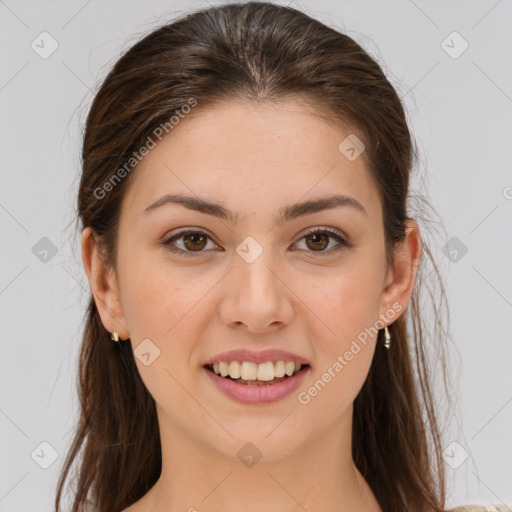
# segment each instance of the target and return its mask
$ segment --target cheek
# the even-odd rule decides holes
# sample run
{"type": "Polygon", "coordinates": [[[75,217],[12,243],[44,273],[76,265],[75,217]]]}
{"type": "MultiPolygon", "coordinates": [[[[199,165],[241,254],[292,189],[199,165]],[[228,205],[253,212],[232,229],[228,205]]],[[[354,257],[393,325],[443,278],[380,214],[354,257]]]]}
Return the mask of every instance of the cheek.
{"type": "Polygon", "coordinates": [[[373,358],[378,330],[374,328],[378,307],[371,287],[365,287],[355,285],[351,276],[346,279],[340,278],[324,287],[324,294],[317,299],[317,305],[321,300],[323,307],[317,310],[324,326],[320,326],[311,333],[310,342],[314,352],[313,358],[316,363],[311,376],[300,390],[298,398],[300,403],[306,405],[311,418],[317,417],[327,424],[339,418],[352,404],[364,383],[368,374],[373,358]]]}
{"type": "Polygon", "coordinates": [[[332,414],[333,418],[343,412],[354,401],[366,378],[373,358],[378,330],[375,326],[379,309],[379,284],[382,280],[382,272],[377,264],[362,255],[349,264],[339,267],[338,271],[325,278],[308,279],[303,294],[309,289],[305,302],[314,315],[309,316],[314,320],[315,327],[310,332],[310,343],[314,351],[314,358],[317,363],[314,373],[301,390],[306,393],[300,403],[310,402],[312,410],[318,408],[318,415],[332,414]]]}
{"type": "Polygon", "coordinates": [[[136,341],[149,337],[153,337],[162,343],[166,343],[175,337],[177,332],[181,332],[191,325],[190,317],[194,314],[195,307],[208,292],[212,285],[213,276],[207,277],[202,277],[200,271],[191,267],[174,267],[159,258],[149,257],[150,251],[145,254],[141,251],[133,253],[131,258],[126,260],[122,269],[120,264],[120,272],[123,277],[122,288],[123,309],[131,336],[136,341]]]}
{"type": "Polygon", "coordinates": [[[350,340],[369,327],[375,324],[378,314],[380,302],[380,291],[379,284],[382,280],[382,272],[377,265],[362,256],[353,261],[323,275],[311,276],[304,280],[300,296],[305,297],[304,301],[315,318],[319,318],[324,325],[322,338],[327,344],[330,350],[340,350],[344,347],[350,345],[350,340]]]}
{"type": "Polygon", "coordinates": [[[206,317],[204,308],[206,295],[215,283],[213,276],[203,278],[199,277],[193,278],[189,269],[172,269],[168,266],[163,268],[157,264],[132,263],[132,267],[125,274],[123,307],[126,315],[131,337],[135,361],[142,380],[163,414],[178,424],[186,418],[202,413],[186,391],[193,389],[197,368],[194,364],[194,347],[206,317]]]}
{"type": "Polygon", "coordinates": [[[374,351],[371,345],[363,346],[362,344],[356,353],[352,353],[350,361],[346,358],[345,351],[339,354],[314,375],[312,379],[299,390],[298,400],[305,408],[307,416],[312,423],[320,423],[326,426],[331,424],[344,415],[354,402],[365,381],[369,371],[374,351]]]}
{"type": "Polygon", "coordinates": [[[123,291],[123,306],[126,316],[136,363],[142,379],[146,386],[157,402],[164,404],[171,395],[176,402],[187,401],[180,383],[190,389],[195,381],[197,366],[197,340],[212,316],[209,293],[222,276],[210,272],[203,275],[198,268],[175,268],[154,261],[150,262],[133,264],[129,272],[125,272],[126,279],[123,291]],[[138,357],[142,353],[149,353],[151,362],[148,366],[144,360],[149,357],[138,357]]]}

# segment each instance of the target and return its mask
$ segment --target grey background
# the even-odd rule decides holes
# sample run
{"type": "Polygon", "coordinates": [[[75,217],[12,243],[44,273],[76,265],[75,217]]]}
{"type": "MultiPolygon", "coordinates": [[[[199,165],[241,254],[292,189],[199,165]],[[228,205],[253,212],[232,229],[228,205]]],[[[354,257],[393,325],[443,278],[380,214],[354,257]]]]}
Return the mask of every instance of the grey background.
{"type": "MultiPolygon", "coordinates": [[[[93,92],[121,52],[161,21],[208,4],[188,1],[99,1],[35,2],[0,0],[0,179],[1,264],[0,269],[1,346],[0,369],[0,512],[52,511],[56,483],[79,411],[75,390],[78,351],[89,287],[81,262],[77,233],[73,231],[75,201],[79,172],[80,131],[93,92]],[[43,30],[59,43],[55,52],[44,59],[31,46],[33,41],[48,52],[50,39],[41,40],[43,30]]],[[[512,316],[511,224],[512,204],[511,142],[512,106],[511,39],[512,5],[510,1],[444,2],[402,0],[390,2],[311,1],[290,4],[347,33],[376,57],[403,98],[421,153],[421,180],[416,180],[417,188],[427,190],[447,232],[435,238],[435,251],[448,287],[455,354],[449,368],[457,389],[460,418],[449,423],[444,444],[449,489],[448,505],[471,503],[512,503],[512,377],[510,372],[512,316]],[[463,47],[459,36],[446,37],[456,30],[470,46],[454,59],[463,47]]]]}

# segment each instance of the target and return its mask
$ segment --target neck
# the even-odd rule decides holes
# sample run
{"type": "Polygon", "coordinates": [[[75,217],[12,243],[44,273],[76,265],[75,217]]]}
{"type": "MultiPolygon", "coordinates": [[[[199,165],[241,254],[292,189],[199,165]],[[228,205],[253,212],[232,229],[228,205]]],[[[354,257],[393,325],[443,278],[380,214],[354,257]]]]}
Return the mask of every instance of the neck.
{"type": "MultiPolygon", "coordinates": [[[[343,419],[344,425],[337,425],[317,438],[311,439],[299,449],[285,456],[273,458],[262,452],[262,459],[249,468],[235,456],[231,457],[192,438],[159,414],[162,449],[162,472],[158,481],[145,497],[149,506],[146,510],[153,512],[176,510],[194,512],[243,510],[247,512],[304,512],[330,512],[339,511],[382,512],[370,488],[353,463],[351,452],[351,430],[352,410],[343,419]]],[[[242,447],[248,440],[238,440],[237,446],[242,447]]]]}

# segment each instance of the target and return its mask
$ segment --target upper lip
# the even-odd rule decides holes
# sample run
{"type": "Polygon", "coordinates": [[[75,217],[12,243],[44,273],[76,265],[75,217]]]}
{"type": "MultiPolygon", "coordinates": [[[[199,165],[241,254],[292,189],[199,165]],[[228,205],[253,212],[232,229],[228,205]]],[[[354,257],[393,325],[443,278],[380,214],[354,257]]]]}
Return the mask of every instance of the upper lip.
{"type": "Polygon", "coordinates": [[[298,355],[285,351],[277,349],[269,349],[261,351],[253,351],[246,349],[239,349],[221,353],[212,357],[203,363],[203,366],[215,363],[237,361],[244,361],[258,363],[263,363],[269,361],[277,361],[281,360],[286,362],[290,361],[302,364],[309,364],[308,360],[298,355]]]}

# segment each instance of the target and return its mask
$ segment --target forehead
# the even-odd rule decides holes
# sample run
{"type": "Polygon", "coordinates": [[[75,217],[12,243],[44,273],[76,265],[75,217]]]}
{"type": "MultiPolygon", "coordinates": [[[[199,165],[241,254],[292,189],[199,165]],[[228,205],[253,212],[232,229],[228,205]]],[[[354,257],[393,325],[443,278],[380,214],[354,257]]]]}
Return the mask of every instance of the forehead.
{"type": "Polygon", "coordinates": [[[140,216],[145,208],[164,194],[179,193],[207,198],[226,204],[231,209],[242,212],[242,216],[270,210],[277,211],[282,205],[320,195],[337,193],[351,195],[364,205],[370,216],[380,217],[380,207],[377,191],[362,156],[351,161],[340,151],[339,146],[351,133],[349,128],[342,129],[326,121],[296,100],[258,106],[237,102],[217,104],[203,108],[199,105],[189,114],[185,115],[179,122],[139,163],[123,203],[123,216],[140,216]]]}

